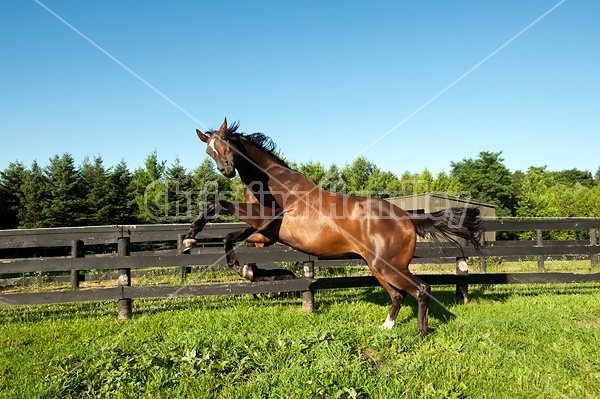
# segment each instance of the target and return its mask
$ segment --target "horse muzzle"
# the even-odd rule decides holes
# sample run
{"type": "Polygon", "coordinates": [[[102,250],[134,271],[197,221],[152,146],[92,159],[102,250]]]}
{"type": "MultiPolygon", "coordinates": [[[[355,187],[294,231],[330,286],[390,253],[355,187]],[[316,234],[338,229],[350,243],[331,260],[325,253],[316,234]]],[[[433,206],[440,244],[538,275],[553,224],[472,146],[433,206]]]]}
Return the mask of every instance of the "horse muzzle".
{"type": "Polygon", "coordinates": [[[219,172],[228,178],[232,178],[235,177],[236,173],[235,168],[231,165],[223,165],[218,167],[219,172]]]}

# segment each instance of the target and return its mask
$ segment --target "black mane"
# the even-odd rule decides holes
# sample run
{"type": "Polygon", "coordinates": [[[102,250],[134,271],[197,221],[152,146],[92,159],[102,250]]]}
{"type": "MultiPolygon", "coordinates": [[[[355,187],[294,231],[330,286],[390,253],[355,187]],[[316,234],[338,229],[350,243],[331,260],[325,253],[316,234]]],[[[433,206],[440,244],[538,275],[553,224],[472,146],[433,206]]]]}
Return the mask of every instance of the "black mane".
{"type": "Polygon", "coordinates": [[[253,144],[259,147],[264,150],[269,152],[275,155],[276,144],[272,140],[271,138],[262,133],[252,133],[254,134],[241,135],[253,144]]]}
{"type": "MultiPolygon", "coordinates": [[[[278,159],[285,164],[285,162],[279,155],[276,151],[276,145],[271,138],[264,134],[259,132],[250,134],[242,133],[238,133],[237,130],[239,127],[239,122],[234,122],[226,129],[225,135],[230,135],[238,139],[244,140],[257,147],[269,153],[278,159]]],[[[216,131],[210,131],[206,133],[210,135],[214,133],[216,131]]]]}

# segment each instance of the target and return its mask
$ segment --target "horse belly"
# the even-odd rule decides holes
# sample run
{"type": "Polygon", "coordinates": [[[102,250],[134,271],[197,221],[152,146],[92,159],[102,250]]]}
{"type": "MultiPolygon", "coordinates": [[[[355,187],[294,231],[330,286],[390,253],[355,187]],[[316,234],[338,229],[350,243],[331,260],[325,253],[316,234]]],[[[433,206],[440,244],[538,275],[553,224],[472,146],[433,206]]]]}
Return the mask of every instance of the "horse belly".
{"type": "Polygon", "coordinates": [[[312,255],[322,257],[343,257],[356,253],[350,242],[341,235],[338,228],[329,221],[309,220],[297,220],[284,218],[279,234],[281,241],[294,248],[312,255]]]}

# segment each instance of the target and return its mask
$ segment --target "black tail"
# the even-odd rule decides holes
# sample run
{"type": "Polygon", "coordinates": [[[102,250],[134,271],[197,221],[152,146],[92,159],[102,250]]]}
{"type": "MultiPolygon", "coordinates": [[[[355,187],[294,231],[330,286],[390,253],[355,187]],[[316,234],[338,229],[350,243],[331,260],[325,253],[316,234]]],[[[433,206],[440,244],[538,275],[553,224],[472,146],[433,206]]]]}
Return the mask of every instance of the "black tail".
{"type": "Polygon", "coordinates": [[[410,215],[415,228],[416,234],[423,238],[430,234],[434,240],[440,242],[440,238],[444,238],[462,251],[462,247],[455,237],[457,237],[465,240],[473,245],[478,252],[479,250],[479,236],[481,232],[481,223],[480,212],[478,208],[449,208],[444,210],[428,214],[410,215]]]}

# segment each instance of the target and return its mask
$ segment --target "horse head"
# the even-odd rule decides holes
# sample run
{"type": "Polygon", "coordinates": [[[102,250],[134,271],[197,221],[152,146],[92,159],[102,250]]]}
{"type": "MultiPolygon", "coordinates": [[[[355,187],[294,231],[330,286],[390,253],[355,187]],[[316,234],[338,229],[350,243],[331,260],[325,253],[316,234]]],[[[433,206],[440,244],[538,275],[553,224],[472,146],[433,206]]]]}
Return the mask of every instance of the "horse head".
{"type": "Polygon", "coordinates": [[[228,178],[233,178],[237,174],[235,169],[241,153],[235,149],[230,139],[237,128],[237,124],[234,125],[228,129],[226,117],[219,130],[204,133],[197,129],[196,132],[201,141],[207,144],[207,148],[206,153],[213,158],[216,164],[218,171],[228,178]]]}

